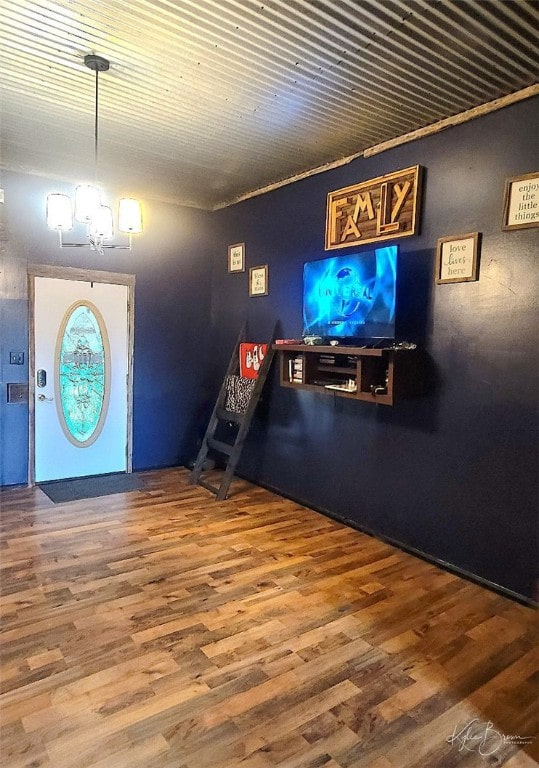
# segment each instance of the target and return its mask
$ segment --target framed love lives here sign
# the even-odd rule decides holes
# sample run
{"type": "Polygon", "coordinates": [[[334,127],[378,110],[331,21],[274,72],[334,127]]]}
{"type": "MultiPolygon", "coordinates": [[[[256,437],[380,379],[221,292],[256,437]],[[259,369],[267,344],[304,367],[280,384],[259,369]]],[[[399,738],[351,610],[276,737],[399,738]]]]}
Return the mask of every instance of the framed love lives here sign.
{"type": "Polygon", "coordinates": [[[437,248],[436,271],[435,279],[437,284],[477,281],[478,277],[479,257],[479,232],[455,236],[445,237],[438,239],[437,248]]]}

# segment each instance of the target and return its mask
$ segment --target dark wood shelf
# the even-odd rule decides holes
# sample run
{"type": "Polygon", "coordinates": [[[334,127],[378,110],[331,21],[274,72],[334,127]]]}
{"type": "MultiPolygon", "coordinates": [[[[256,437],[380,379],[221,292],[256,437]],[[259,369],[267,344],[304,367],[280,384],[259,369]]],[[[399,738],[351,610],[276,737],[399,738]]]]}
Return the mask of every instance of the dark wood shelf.
{"type": "Polygon", "coordinates": [[[314,391],[325,394],[378,404],[393,405],[395,399],[416,394],[421,389],[417,363],[418,359],[417,350],[402,350],[348,346],[314,345],[282,345],[274,344],[273,349],[279,353],[280,365],[280,382],[282,386],[299,390],[314,391]],[[350,380],[356,382],[357,390],[353,392],[326,387],[327,384],[344,384],[350,380]],[[293,380],[292,371],[301,371],[301,381],[293,380]],[[332,356],[336,362],[328,364],[327,356],[332,356]]]}
{"type": "Polygon", "coordinates": [[[303,352],[342,355],[353,355],[372,356],[381,357],[386,350],[378,348],[371,348],[340,345],[335,346],[327,345],[281,344],[273,344],[274,351],[283,352],[303,352]]]}
{"type": "Polygon", "coordinates": [[[319,371],[328,372],[334,372],[344,374],[351,374],[355,375],[356,371],[356,368],[352,366],[347,367],[345,366],[322,365],[317,366],[319,371]]]}

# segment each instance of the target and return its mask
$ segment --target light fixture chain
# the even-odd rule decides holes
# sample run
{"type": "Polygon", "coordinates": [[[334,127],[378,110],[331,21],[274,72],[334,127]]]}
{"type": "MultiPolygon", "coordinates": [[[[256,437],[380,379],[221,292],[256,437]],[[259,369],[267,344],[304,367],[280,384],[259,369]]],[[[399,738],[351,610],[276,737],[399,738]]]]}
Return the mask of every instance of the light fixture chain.
{"type": "Polygon", "coordinates": [[[95,114],[94,137],[94,175],[95,181],[97,181],[98,173],[98,119],[99,97],[99,85],[98,81],[99,71],[97,67],[95,70],[95,114]]]}

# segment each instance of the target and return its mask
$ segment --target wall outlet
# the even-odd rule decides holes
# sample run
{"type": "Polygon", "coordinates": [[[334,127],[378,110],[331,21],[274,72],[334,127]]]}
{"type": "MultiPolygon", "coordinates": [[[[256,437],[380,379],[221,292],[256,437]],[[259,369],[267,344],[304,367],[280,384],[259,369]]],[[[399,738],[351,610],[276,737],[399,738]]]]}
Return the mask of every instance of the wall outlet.
{"type": "Polygon", "coordinates": [[[10,352],[10,365],[23,365],[24,363],[24,352],[12,352],[14,351],[10,352]]]}

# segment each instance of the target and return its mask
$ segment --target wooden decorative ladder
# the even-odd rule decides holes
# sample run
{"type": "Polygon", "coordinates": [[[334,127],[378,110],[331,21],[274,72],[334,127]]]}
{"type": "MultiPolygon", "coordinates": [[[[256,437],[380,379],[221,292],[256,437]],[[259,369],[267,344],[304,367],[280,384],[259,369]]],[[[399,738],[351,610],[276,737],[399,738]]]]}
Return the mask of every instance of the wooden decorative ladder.
{"type": "Polygon", "coordinates": [[[246,411],[242,413],[226,410],[225,405],[228,377],[239,373],[239,352],[240,344],[246,341],[246,326],[245,323],[240,332],[207,427],[198,455],[190,476],[189,483],[197,484],[215,494],[217,500],[226,500],[229,487],[240,455],[273,358],[274,351],[270,341],[247,405],[246,411]],[[202,478],[203,467],[210,449],[214,450],[227,457],[224,473],[218,486],[213,485],[202,478]],[[215,439],[215,435],[219,422],[232,423],[239,427],[233,443],[229,443],[215,439]]]}

